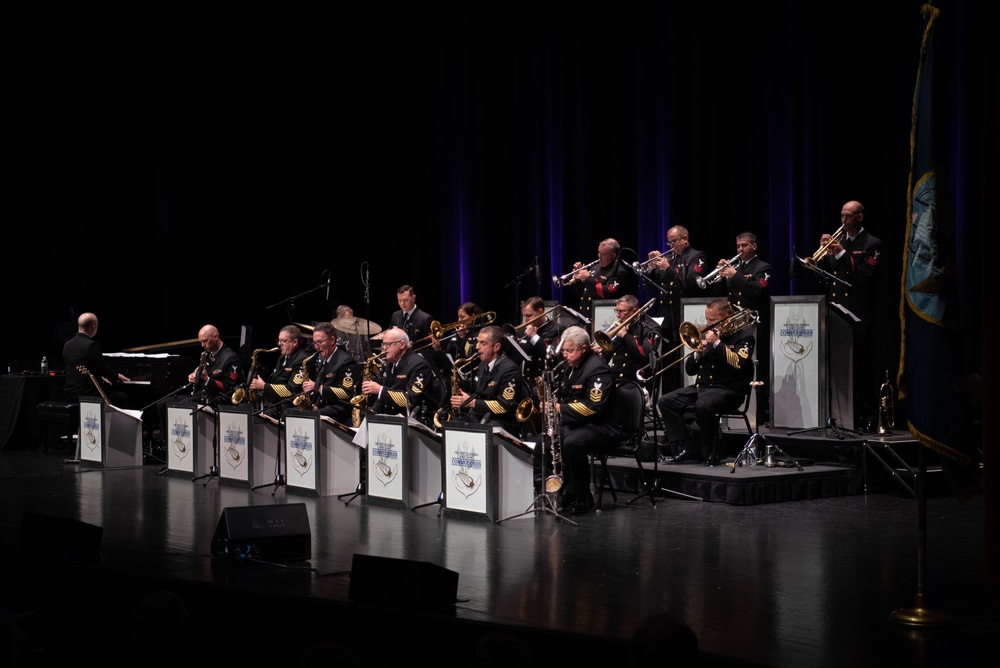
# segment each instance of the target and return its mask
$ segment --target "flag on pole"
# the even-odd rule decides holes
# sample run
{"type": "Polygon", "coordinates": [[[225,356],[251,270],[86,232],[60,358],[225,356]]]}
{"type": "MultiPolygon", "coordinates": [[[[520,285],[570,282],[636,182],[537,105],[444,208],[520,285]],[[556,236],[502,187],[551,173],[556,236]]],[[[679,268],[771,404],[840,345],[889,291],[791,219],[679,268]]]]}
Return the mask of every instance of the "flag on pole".
{"type": "Polygon", "coordinates": [[[915,439],[924,446],[963,467],[971,467],[973,462],[962,436],[963,381],[959,379],[948,329],[958,302],[949,298],[948,261],[951,255],[954,234],[937,207],[937,166],[934,149],[933,104],[934,73],[933,30],[940,11],[928,3],[921,7],[924,24],[911,116],[910,165],[907,200],[907,218],[901,289],[900,316],[902,339],[898,380],[899,396],[908,400],[908,426],[915,439]]]}

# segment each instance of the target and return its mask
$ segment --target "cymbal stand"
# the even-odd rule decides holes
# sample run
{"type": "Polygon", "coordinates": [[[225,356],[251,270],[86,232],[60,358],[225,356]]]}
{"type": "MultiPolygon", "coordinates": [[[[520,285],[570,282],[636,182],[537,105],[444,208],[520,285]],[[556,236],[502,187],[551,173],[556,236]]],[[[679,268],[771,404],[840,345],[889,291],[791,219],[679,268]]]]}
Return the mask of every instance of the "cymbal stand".
{"type": "MultiPolygon", "coordinates": [[[[800,472],[804,469],[796,459],[791,457],[765,435],[761,435],[759,429],[759,422],[757,422],[753,433],[731,465],[730,473],[735,473],[736,467],[742,465],[741,462],[745,460],[748,465],[755,465],[757,454],[761,452],[760,446],[764,447],[765,458],[764,463],[765,467],[772,467],[776,465],[773,463],[775,454],[779,454],[792,461],[800,472]]],[[[757,399],[759,404],[759,392],[764,382],[755,380],[750,383],[757,395],[757,399]]]]}

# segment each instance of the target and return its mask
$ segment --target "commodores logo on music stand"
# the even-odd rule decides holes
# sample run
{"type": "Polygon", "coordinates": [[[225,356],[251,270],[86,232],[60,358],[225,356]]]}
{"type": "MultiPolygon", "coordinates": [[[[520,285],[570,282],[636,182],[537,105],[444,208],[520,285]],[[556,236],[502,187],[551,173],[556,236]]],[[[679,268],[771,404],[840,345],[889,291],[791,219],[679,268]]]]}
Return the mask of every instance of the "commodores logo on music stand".
{"type": "Polygon", "coordinates": [[[801,315],[790,314],[778,334],[784,339],[781,343],[780,348],[784,356],[796,363],[807,357],[812,352],[814,332],[812,327],[806,321],[805,317],[801,315]],[[800,339],[808,339],[808,343],[804,345],[800,339]]]}
{"type": "Polygon", "coordinates": [[[372,450],[371,455],[374,460],[372,468],[376,479],[380,481],[386,486],[391,483],[398,473],[399,466],[398,461],[394,469],[389,463],[389,460],[398,460],[397,452],[389,434],[382,433],[377,435],[372,450]]]}
{"type": "Polygon", "coordinates": [[[294,451],[290,459],[293,466],[301,476],[308,472],[312,464],[312,457],[305,453],[311,453],[313,447],[308,436],[301,427],[295,430],[291,436],[291,446],[294,451]]]}
{"type": "Polygon", "coordinates": [[[482,476],[481,472],[482,464],[477,452],[469,446],[468,442],[463,441],[455,452],[452,458],[452,466],[459,469],[453,472],[452,477],[456,490],[467,499],[480,489],[482,481],[482,476]]]}
{"type": "Polygon", "coordinates": [[[224,438],[226,460],[234,470],[242,465],[246,458],[246,445],[247,439],[239,425],[235,423],[231,423],[226,430],[224,438]]]}

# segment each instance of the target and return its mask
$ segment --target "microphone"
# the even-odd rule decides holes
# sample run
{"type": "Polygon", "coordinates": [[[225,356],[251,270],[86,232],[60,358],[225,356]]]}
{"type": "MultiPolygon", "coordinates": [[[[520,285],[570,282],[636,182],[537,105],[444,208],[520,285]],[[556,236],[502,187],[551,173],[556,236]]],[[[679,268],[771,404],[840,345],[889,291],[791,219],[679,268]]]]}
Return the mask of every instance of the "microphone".
{"type": "Polygon", "coordinates": [[[541,275],[540,268],[538,263],[537,256],[535,256],[534,267],[535,274],[536,280],[536,285],[541,285],[541,275]]]}
{"type": "Polygon", "coordinates": [[[331,280],[331,276],[329,270],[327,271],[326,292],[326,300],[329,301],[329,293],[331,280]]]}

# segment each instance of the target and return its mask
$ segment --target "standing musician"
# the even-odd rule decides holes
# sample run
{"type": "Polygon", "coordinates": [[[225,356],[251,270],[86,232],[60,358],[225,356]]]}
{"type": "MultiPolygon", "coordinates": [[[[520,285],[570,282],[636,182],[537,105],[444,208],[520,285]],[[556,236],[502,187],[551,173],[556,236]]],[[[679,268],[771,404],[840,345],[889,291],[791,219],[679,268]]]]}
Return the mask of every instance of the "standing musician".
{"type": "MultiPolygon", "coordinates": [[[[760,319],[756,328],[747,331],[763,344],[755,348],[758,361],[758,379],[768,379],[770,375],[770,348],[771,334],[769,322],[770,307],[769,300],[769,283],[772,272],[772,266],[757,255],[757,237],[753,232],[746,231],[736,235],[736,248],[738,256],[733,264],[728,260],[719,260],[720,276],[725,280],[725,293],[731,305],[735,307],[757,311],[760,319]]],[[[758,393],[757,416],[758,422],[767,422],[769,417],[769,392],[758,393]]]]}
{"type": "Polygon", "coordinates": [[[428,314],[417,307],[414,289],[409,285],[403,285],[397,289],[397,301],[400,309],[394,312],[390,319],[390,327],[397,327],[405,331],[408,338],[411,342],[431,335],[430,326],[434,319],[428,314]]]}
{"type": "Polygon", "coordinates": [[[457,394],[453,393],[450,400],[453,411],[465,411],[474,421],[481,422],[491,420],[500,423],[502,427],[512,434],[517,433],[518,424],[515,412],[519,398],[522,394],[522,375],[517,363],[501,351],[506,340],[500,326],[488,325],[478,333],[476,344],[479,362],[475,375],[471,394],[462,389],[457,394]]]}
{"type": "Polygon", "coordinates": [[[882,368],[870,338],[876,333],[875,319],[880,312],[875,306],[875,293],[873,289],[883,242],[861,226],[865,218],[864,206],[859,201],[849,201],[843,205],[840,218],[842,233],[835,239],[831,234],[823,234],[820,241],[821,247],[827,249],[817,264],[820,268],[848,283],[850,287],[838,282],[830,281],[827,288],[828,299],[845,307],[861,320],[853,326],[853,375],[855,420],[868,431],[878,412],[878,369],[882,368]]]}
{"type": "Polygon", "coordinates": [[[668,230],[667,239],[670,246],[670,255],[663,255],[657,250],[649,252],[651,276],[662,289],[660,293],[658,314],[662,319],[662,331],[666,333],[669,342],[674,343],[683,320],[681,316],[681,299],[685,297],[701,296],[696,279],[706,276],[707,270],[707,257],[705,253],[690,246],[688,229],[677,224],[668,230]]]}
{"type": "Polygon", "coordinates": [[[555,408],[560,424],[560,456],[563,464],[562,509],[574,513],[588,512],[596,506],[589,488],[589,454],[600,455],[616,446],[621,438],[621,428],[612,418],[615,390],[611,370],[601,356],[592,351],[590,337],[586,330],[578,326],[570,326],[562,336],[561,353],[566,365],[556,397],[558,401],[555,408]]]}
{"type": "Polygon", "coordinates": [[[616,383],[635,381],[638,370],[650,364],[650,356],[658,350],[661,338],[661,327],[645,313],[639,313],[638,299],[632,295],[624,295],[617,300],[615,307],[616,325],[632,318],[632,322],[625,331],[619,331],[613,336],[610,349],[597,348],[608,362],[616,383]]]}
{"type": "Polygon", "coordinates": [[[249,388],[260,393],[266,409],[274,404],[298,395],[301,391],[303,381],[302,372],[302,362],[311,354],[300,329],[294,325],[287,325],[279,331],[277,342],[280,355],[275,367],[266,383],[258,374],[251,380],[249,388]]]}
{"type": "Polygon", "coordinates": [[[623,294],[635,293],[636,284],[634,272],[619,258],[621,247],[615,239],[609,238],[599,242],[597,267],[592,271],[588,268],[592,265],[584,265],[579,262],[574,263],[572,283],[580,297],[579,308],[583,315],[588,318],[593,319],[593,299],[613,299],[623,294]]]}
{"type": "Polygon", "coordinates": [[[310,394],[316,398],[311,403],[323,415],[328,416],[342,424],[351,424],[352,405],[349,400],[356,395],[361,377],[359,364],[345,349],[338,346],[337,331],[331,323],[321,323],[314,326],[312,342],[317,355],[313,358],[309,378],[302,383],[302,391],[310,394]]]}
{"type": "MultiPolygon", "coordinates": [[[[385,357],[387,366],[383,376],[384,384],[371,380],[365,380],[362,384],[362,393],[375,396],[372,411],[378,414],[407,414],[409,410],[418,411],[421,415],[421,421],[427,424],[428,420],[421,413],[429,397],[436,396],[434,375],[428,362],[420,355],[411,350],[411,342],[405,331],[397,327],[391,327],[384,335],[382,341],[382,353],[385,357]]],[[[429,412],[433,413],[438,406],[434,406],[429,412]]]]}
{"type": "Polygon", "coordinates": [[[525,353],[531,358],[531,362],[523,362],[522,374],[529,385],[533,386],[535,380],[542,372],[547,351],[551,345],[558,340],[565,328],[556,321],[549,319],[546,314],[544,300],[539,296],[534,296],[521,303],[521,309],[524,329],[517,343],[525,353]]]}
{"type": "Polygon", "coordinates": [[[719,298],[705,306],[706,323],[718,325],[703,332],[701,346],[685,359],[685,372],[697,376],[695,384],[676,389],[660,397],[656,405],[663,420],[666,438],[676,454],[666,460],[672,464],[699,459],[694,447],[700,449],[700,459],[710,466],[717,465],[719,460],[716,450],[719,427],[718,414],[739,408],[749,391],[754,371],[752,360],[755,342],[754,336],[745,330],[737,330],[725,335],[724,322],[734,312],[728,300],[719,298]],[[699,431],[697,443],[692,439],[685,424],[684,413],[689,408],[693,409],[699,431]]]}

